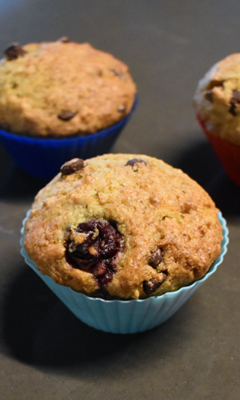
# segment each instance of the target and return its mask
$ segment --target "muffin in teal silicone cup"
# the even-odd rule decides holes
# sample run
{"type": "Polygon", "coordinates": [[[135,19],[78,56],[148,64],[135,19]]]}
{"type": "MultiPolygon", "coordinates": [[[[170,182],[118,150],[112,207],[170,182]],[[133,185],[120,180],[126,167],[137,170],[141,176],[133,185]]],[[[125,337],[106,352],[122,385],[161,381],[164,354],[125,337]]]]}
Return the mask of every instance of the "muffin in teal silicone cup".
{"type": "Polygon", "coordinates": [[[136,86],[126,65],[108,53],[95,49],[88,43],[81,44],[70,42],[65,38],[54,42],[33,43],[22,46],[15,43],[8,48],[0,65],[0,141],[21,169],[34,176],[49,179],[56,175],[61,165],[66,161],[76,157],[87,158],[109,152],[123,128],[129,120],[137,104],[136,86]]]}
{"type": "Polygon", "coordinates": [[[144,155],[120,154],[109,154],[85,160],[75,159],[64,164],[56,177],[37,194],[31,209],[23,223],[22,236],[22,253],[27,263],[43,280],[75,315],[88,325],[104,331],[115,333],[133,333],[151,329],[170,318],[179,308],[217,268],[222,261],[227,249],[228,233],[225,221],[209,195],[194,181],[180,170],[174,168],[160,160],[144,155]]]}

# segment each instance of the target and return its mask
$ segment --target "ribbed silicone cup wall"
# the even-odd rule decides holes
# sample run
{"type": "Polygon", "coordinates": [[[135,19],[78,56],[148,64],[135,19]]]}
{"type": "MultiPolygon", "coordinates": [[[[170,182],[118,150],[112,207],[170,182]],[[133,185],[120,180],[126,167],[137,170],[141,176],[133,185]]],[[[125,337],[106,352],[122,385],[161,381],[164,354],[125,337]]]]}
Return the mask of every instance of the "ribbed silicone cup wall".
{"type": "Polygon", "coordinates": [[[201,118],[197,116],[198,121],[203,131],[211,145],[214,151],[222,165],[228,176],[236,185],[240,186],[240,146],[233,145],[233,144],[214,135],[208,132],[207,126],[201,118]]]}
{"type": "Polygon", "coordinates": [[[51,277],[41,274],[36,265],[28,256],[23,246],[24,234],[24,225],[26,218],[23,222],[21,245],[21,253],[24,257],[25,261],[46,284],[73,313],[79,319],[90,326],[106,332],[126,334],[140,332],[149,330],[161,324],[170,318],[217,269],[222,262],[223,258],[227,251],[228,237],[228,231],[225,220],[220,212],[218,216],[223,228],[223,237],[221,245],[221,254],[204,277],[188,286],[183,287],[176,291],[166,293],[160,296],[136,300],[106,300],[98,298],[93,298],[74,291],[71,288],[57,284],[51,277]]]}

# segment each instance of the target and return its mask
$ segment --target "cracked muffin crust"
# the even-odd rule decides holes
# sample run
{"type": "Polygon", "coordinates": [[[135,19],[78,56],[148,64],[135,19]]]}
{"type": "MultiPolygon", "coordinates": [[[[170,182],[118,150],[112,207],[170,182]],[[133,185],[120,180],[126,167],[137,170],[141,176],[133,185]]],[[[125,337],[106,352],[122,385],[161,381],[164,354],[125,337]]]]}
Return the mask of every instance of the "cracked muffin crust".
{"type": "Polygon", "coordinates": [[[209,71],[205,75],[199,82],[194,97],[193,104],[199,119],[203,122],[208,133],[220,138],[236,146],[240,146],[240,53],[235,53],[225,58],[211,67],[209,71]]]}
{"type": "Polygon", "coordinates": [[[56,282],[88,295],[112,299],[136,299],[159,295],[169,291],[173,291],[203,277],[220,254],[222,234],[222,228],[217,216],[218,210],[209,195],[194,181],[180,170],[174,168],[160,160],[144,155],[120,154],[108,154],[83,161],[75,159],[65,163],[59,174],[40,191],[35,198],[30,215],[25,224],[25,233],[24,246],[28,255],[37,265],[42,274],[50,275],[56,282]]]}
{"type": "Polygon", "coordinates": [[[0,127],[8,131],[23,135],[42,137],[64,137],[89,134],[108,127],[118,122],[128,115],[133,105],[136,92],[136,87],[126,65],[112,55],[94,48],[88,43],[81,44],[70,42],[65,37],[55,42],[32,43],[21,46],[16,42],[5,50],[5,55],[0,64],[0,127]]]}

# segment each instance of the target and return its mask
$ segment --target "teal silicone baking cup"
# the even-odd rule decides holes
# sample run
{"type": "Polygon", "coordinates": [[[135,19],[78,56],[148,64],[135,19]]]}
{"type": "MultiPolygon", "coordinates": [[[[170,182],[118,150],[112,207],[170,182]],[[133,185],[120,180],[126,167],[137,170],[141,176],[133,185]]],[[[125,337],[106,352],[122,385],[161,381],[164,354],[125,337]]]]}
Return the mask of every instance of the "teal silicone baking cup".
{"type": "Polygon", "coordinates": [[[60,168],[65,162],[75,158],[80,158],[85,159],[108,153],[111,149],[122,131],[132,116],[138,104],[138,95],[136,95],[132,109],[126,117],[110,127],[99,131],[93,134],[89,134],[85,136],[79,136],[68,138],[40,138],[24,136],[8,132],[0,129],[0,142],[5,148],[16,164],[20,169],[35,177],[50,180],[58,173],[60,168]]]}
{"type": "Polygon", "coordinates": [[[223,228],[223,238],[221,244],[221,253],[219,257],[213,264],[205,276],[201,279],[187,286],[181,288],[173,292],[168,292],[160,296],[136,300],[106,300],[99,298],[88,297],[84,294],[73,291],[71,288],[57,284],[51,277],[41,274],[37,266],[28,256],[23,246],[24,236],[24,226],[29,213],[23,221],[23,226],[21,232],[21,253],[24,257],[25,261],[69,309],[75,316],[88,325],[96,329],[107,332],[121,334],[130,334],[150,330],[168,320],[196,291],[217,269],[222,262],[227,250],[228,240],[228,229],[225,220],[220,211],[218,216],[223,228]]]}

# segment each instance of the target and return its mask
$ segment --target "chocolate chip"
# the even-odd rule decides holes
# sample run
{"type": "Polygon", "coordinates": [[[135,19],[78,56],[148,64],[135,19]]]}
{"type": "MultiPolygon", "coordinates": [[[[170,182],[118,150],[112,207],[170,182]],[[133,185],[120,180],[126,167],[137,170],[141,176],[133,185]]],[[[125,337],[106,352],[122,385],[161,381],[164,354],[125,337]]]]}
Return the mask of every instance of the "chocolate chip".
{"type": "Polygon", "coordinates": [[[12,45],[8,47],[5,51],[5,55],[7,59],[9,61],[17,59],[18,57],[23,56],[27,53],[26,52],[18,43],[13,43],[12,45]]]}
{"type": "Polygon", "coordinates": [[[123,239],[121,234],[107,221],[103,220],[95,219],[79,224],[75,231],[77,233],[84,234],[82,244],[76,244],[73,239],[74,237],[69,230],[66,233],[66,257],[69,263],[75,268],[83,270],[92,273],[94,277],[98,280],[100,287],[110,281],[116,269],[115,260],[118,253],[123,250],[123,239]]]}
{"type": "Polygon", "coordinates": [[[149,279],[151,280],[145,281],[143,283],[143,288],[146,294],[149,295],[150,295],[156,291],[162,284],[165,279],[161,282],[154,278],[149,279]]]}
{"type": "Polygon", "coordinates": [[[59,115],[58,113],[58,118],[64,121],[67,121],[73,118],[78,112],[79,111],[65,111],[61,112],[59,115]]]}
{"type": "Polygon", "coordinates": [[[116,70],[116,69],[112,67],[112,68],[109,69],[115,74],[113,75],[119,76],[122,74],[120,73],[116,70]]]}
{"type": "Polygon", "coordinates": [[[233,101],[239,103],[240,103],[240,91],[236,89],[235,88],[232,92],[232,96],[231,101],[233,101]]]}
{"type": "Polygon", "coordinates": [[[120,71],[118,71],[113,67],[109,69],[113,72],[113,74],[123,80],[124,80],[125,76],[124,72],[120,71]]]}
{"type": "Polygon", "coordinates": [[[235,88],[232,92],[232,96],[230,101],[230,105],[229,112],[234,116],[238,115],[237,114],[236,112],[237,106],[240,102],[240,91],[236,89],[235,88]]]}
{"type": "Polygon", "coordinates": [[[118,107],[118,111],[120,112],[124,112],[126,109],[127,108],[123,105],[122,105],[118,107]]]}
{"type": "Polygon", "coordinates": [[[12,82],[11,84],[11,88],[14,89],[18,87],[18,83],[16,82],[12,82]]]}
{"type": "Polygon", "coordinates": [[[213,100],[213,95],[212,91],[207,91],[209,92],[206,92],[204,96],[206,100],[210,101],[212,104],[213,100]]]}
{"type": "Polygon", "coordinates": [[[236,112],[237,106],[237,104],[236,103],[232,103],[230,102],[231,105],[228,111],[230,111],[228,112],[234,116],[238,115],[237,114],[236,112]]]}
{"type": "Polygon", "coordinates": [[[80,170],[84,168],[84,162],[82,159],[76,158],[72,160],[63,164],[60,169],[60,171],[62,174],[63,175],[69,175],[76,172],[76,171],[80,170]]]}
{"type": "Polygon", "coordinates": [[[59,38],[57,41],[65,43],[68,43],[69,41],[68,37],[66,36],[62,36],[64,37],[59,38]]]}
{"type": "Polygon", "coordinates": [[[168,276],[168,270],[161,270],[163,271],[159,272],[163,274],[164,281],[168,276]]]}
{"type": "Polygon", "coordinates": [[[127,167],[128,165],[134,167],[136,164],[143,163],[146,165],[147,164],[145,160],[141,159],[133,158],[135,159],[128,160],[128,162],[126,164],[127,167]]]}
{"type": "Polygon", "coordinates": [[[223,89],[224,88],[223,83],[223,81],[213,80],[211,81],[210,81],[206,88],[208,90],[210,90],[214,88],[215,87],[219,87],[223,89]]]}
{"type": "Polygon", "coordinates": [[[207,90],[204,95],[205,99],[212,103],[214,98],[213,97],[213,89],[216,87],[220,87],[218,88],[224,89],[223,82],[223,81],[212,80],[207,86],[206,88],[207,90]]]}
{"type": "Polygon", "coordinates": [[[157,249],[151,253],[151,255],[149,261],[149,265],[153,267],[154,268],[156,268],[161,262],[163,258],[162,251],[159,247],[158,249],[157,249]]]}

